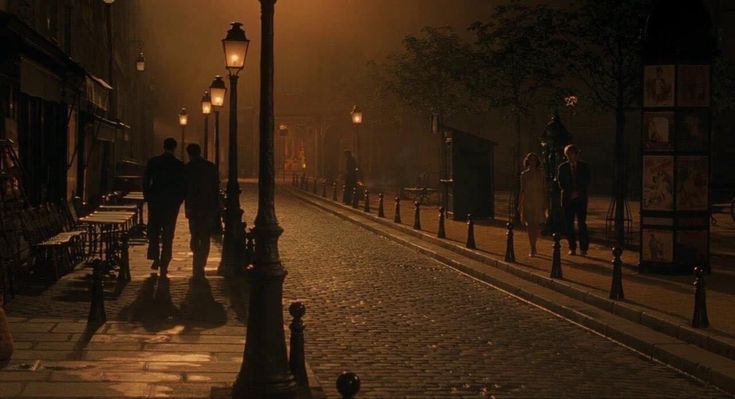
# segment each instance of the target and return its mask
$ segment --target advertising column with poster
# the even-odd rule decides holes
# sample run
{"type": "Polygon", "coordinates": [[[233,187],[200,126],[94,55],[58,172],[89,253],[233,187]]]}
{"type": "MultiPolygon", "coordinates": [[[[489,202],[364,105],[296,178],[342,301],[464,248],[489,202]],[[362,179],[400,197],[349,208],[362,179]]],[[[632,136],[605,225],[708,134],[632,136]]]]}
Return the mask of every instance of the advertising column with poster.
{"type": "Polygon", "coordinates": [[[641,148],[642,160],[640,252],[640,270],[646,272],[682,274],[691,272],[695,266],[702,266],[709,272],[710,112],[711,86],[710,68],[713,45],[710,36],[701,32],[708,32],[709,21],[698,9],[682,13],[672,12],[671,7],[678,7],[664,2],[649,17],[646,34],[643,73],[641,148]],[[703,20],[691,19],[686,22],[697,30],[680,43],[674,43],[686,34],[675,31],[682,25],[671,19],[673,15],[702,15],[703,20]]]}

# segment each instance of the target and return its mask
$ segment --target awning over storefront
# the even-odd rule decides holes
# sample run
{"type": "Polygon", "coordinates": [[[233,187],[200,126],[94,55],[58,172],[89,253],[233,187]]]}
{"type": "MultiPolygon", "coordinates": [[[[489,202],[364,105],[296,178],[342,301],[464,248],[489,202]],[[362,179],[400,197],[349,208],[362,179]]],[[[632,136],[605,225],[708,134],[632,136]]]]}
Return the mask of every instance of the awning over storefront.
{"type": "Polygon", "coordinates": [[[20,91],[30,96],[41,98],[48,101],[61,102],[62,81],[57,74],[35,62],[25,57],[21,57],[20,62],[20,91]]]}
{"type": "Polygon", "coordinates": [[[85,84],[86,100],[100,110],[106,111],[108,108],[109,96],[110,92],[113,88],[104,80],[88,73],[86,77],[85,84]]]}
{"type": "Polygon", "coordinates": [[[110,120],[106,118],[102,117],[98,115],[94,115],[94,119],[98,122],[97,130],[96,139],[102,141],[115,142],[119,136],[118,131],[126,130],[132,127],[119,120],[110,120]]]}

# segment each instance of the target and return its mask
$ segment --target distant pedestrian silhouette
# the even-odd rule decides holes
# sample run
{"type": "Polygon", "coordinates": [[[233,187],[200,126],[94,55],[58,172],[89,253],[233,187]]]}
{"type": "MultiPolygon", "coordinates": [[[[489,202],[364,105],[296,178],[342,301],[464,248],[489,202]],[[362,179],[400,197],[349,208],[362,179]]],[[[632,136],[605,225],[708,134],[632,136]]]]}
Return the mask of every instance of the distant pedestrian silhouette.
{"type": "Polygon", "coordinates": [[[168,138],[164,141],[164,151],[161,155],[151,158],[146,165],[143,183],[144,198],[148,204],[149,221],[148,226],[148,237],[149,243],[147,255],[149,259],[153,261],[151,268],[155,270],[160,269],[160,277],[166,277],[168,268],[172,255],[172,243],[175,231],[176,221],[179,212],[180,206],[183,201],[186,189],[183,163],[173,155],[177,145],[176,139],[168,138]]]}
{"type": "Polygon", "coordinates": [[[353,190],[356,186],[357,182],[357,166],[356,161],[352,154],[349,150],[344,150],[345,158],[345,189],[343,195],[343,203],[347,204],[351,204],[353,200],[352,196],[353,190]]]}
{"type": "Polygon", "coordinates": [[[570,255],[576,255],[577,241],[577,237],[574,227],[574,220],[576,216],[579,231],[579,243],[582,257],[586,255],[589,245],[589,241],[586,221],[588,202],[588,187],[590,183],[590,172],[588,164],[579,160],[579,151],[575,145],[571,144],[565,147],[564,151],[567,161],[559,165],[557,178],[561,191],[561,202],[565,217],[567,228],[567,236],[570,255]]]}
{"type": "Polygon", "coordinates": [[[191,236],[190,247],[193,253],[193,278],[198,279],[203,278],[210,247],[210,238],[218,221],[219,203],[219,179],[216,167],[212,162],[208,161],[201,156],[201,147],[197,144],[189,144],[186,149],[190,159],[189,163],[184,167],[187,179],[187,187],[185,207],[185,213],[189,221],[189,227],[191,236]]]}

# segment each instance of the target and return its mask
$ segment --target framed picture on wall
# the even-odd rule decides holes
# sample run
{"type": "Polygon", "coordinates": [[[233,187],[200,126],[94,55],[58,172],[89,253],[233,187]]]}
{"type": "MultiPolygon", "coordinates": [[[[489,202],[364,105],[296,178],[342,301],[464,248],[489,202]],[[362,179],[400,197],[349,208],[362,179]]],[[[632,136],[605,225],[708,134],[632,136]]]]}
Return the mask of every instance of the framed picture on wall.
{"type": "Polygon", "coordinates": [[[641,256],[643,261],[665,263],[673,262],[673,232],[668,230],[647,229],[643,229],[642,232],[641,244],[642,254],[641,256]]]}
{"type": "Polygon", "coordinates": [[[676,133],[677,147],[679,151],[699,151],[707,149],[709,144],[709,113],[706,109],[701,111],[682,111],[677,114],[676,127],[676,133]]]}
{"type": "Polygon", "coordinates": [[[674,117],[674,112],[644,112],[643,119],[644,149],[651,151],[667,151],[673,149],[674,117]]]}
{"type": "Polygon", "coordinates": [[[675,69],[674,65],[650,65],[644,67],[644,107],[669,107],[674,106],[675,73],[675,69]]]}
{"type": "Polygon", "coordinates": [[[676,244],[677,254],[677,259],[678,263],[694,266],[700,266],[707,262],[708,246],[708,233],[706,230],[700,231],[693,231],[683,230],[677,232],[676,244]]]}
{"type": "Polygon", "coordinates": [[[668,211],[673,210],[674,201],[673,197],[674,167],[673,156],[645,155],[643,158],[643,171],[642,202],[641,206],[643,210],[655,210],[668,211]]]}
{"type": "Polygon", "coordinates": [[[677,75],[678,80],[677,95],[677,105],[683,107],[708,107],[710,104],[710,69],[708,65],[679,65],[677,75]]]}
{"type": "Polygon", "coordinates": [[[676,170],[677,185],[676,190],[676,200],[677,210],[681,210],[704,211],[708,210],[708,176],[709,172],[708,167],[708,157],[704,156],[682,156],[677,159],[676,170]]]}

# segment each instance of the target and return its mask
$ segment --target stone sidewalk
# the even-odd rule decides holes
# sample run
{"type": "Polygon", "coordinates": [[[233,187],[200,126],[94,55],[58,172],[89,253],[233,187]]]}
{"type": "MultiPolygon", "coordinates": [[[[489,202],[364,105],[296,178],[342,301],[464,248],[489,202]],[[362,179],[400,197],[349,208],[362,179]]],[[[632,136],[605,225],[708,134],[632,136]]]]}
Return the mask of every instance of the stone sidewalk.
{"type": "Polygon", "coordinates": [[[110,275],[105,282],[107,323],[97,326],[88,326],[86,319],[89,308],[89,268],[79,268],[50,287],[26,287],[6,308],[16,348],[12,361],[0,371],[0,398],[127,398],[136,397],[203,398],[218,397],[235,379],[242,361],[245,332],[243,320],[247,318],[247,288],[244,282],[228,283],[215,274],[221,250],[214,244],[206,271],[206,281],[191,280],[191,254],[188,248],[188,229],[182,212],[178,220],[173,259],[167,280],[161,280],[149,270],[150,262],[145,259],[146,245],[132,246],[130,252],[132,281],[125,286],[118,286],[110,275]]]}

